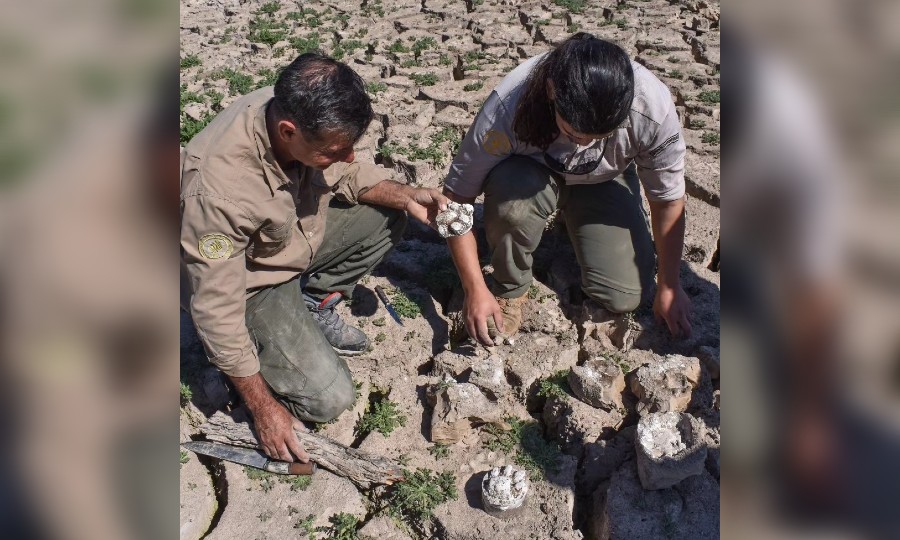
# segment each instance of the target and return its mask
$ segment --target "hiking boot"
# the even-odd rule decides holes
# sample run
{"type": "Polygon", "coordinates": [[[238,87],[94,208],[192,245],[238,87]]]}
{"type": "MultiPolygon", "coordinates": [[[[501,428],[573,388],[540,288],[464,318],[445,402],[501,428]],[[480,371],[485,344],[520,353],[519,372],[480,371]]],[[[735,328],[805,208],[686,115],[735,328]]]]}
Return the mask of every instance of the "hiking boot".
{"type": "Polygon", "coordinates": [[[335,292],[328,295],[325,299],[320,301],[304,293],[303,298],[307,308],[330,344],[338,354],[345,356],[353,356],[362,354],[367,351],[369,344],[367,336],[360,330],[345,323],[335,309],[338,303],[342,301],[341,293],[335,292]]]}
{"type": "MultiPolygon", "coordinates": [[[[506,338],[512,338],[518,331],[522,322],[522,309],[528,299],[526,294],[516,298],[509,298],[495,297],[501,309],[503,318],[503,331],[502,336],[506,338]]],[[[500,335],[497,330],[492,317],[488,317],[488,326],[489,334],[493,339],[500,335]]]]}

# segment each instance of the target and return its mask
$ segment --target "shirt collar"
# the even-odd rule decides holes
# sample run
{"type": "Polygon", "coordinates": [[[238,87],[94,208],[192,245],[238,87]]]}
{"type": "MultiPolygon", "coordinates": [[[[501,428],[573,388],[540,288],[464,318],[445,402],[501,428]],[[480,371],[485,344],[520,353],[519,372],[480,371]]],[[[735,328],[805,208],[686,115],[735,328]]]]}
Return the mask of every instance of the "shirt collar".
{"type": "Polygon", "coordinates": [[[266,113],[268,106],[272,101],[273,98],[264,102],[257,111],[254,120],[254,134],[260,159],[263,164],[263,168],[266,179],[272,189],[277,189],[281,186],[290,183],[291,179],[277,162],[268,132],[266,121],[266,113]]]}

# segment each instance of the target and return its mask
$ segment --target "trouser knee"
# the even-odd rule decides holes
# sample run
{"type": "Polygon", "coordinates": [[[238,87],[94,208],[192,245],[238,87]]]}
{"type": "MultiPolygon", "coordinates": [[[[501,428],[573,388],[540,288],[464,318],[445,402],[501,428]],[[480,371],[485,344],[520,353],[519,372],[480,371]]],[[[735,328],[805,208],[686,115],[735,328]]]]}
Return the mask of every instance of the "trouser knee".
{"type": "Polygon", "coordinates": [[[641,302],[643,296],[639,293],[630,293],[624,292],[602,285],[595,284],[582,287],[589,298],[607,310],[614,313],[629,313],[637,309],[641,302]]]}
{"type": "Polygon", "coordinates": [[[321,423],[331,421],[353,405],[355,398],[355,388],[351,376],[341,374],[331,386],[313,398],[307,398],[300,400],[294,400],[287,398],[282,398],[282,402],[295,416],[303,420],[321,423]]]}
{"type": "Polygon", "coordinates": [[[546,168],[530,158],[519,156],[514,156],[503,161],[490,172],[485,183],[485,217],[487,226],[496,225],[519,230],[537,225],[542,227],[552,212],[556,209],[558,188],[546,168]]]}

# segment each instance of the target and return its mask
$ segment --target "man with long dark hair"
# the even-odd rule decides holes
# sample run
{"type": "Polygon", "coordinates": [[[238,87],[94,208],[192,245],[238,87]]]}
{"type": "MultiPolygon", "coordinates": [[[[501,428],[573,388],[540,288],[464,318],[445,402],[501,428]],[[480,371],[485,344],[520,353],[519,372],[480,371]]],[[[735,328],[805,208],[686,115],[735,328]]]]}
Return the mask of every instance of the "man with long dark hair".
{"type": "Polygon", "coordinates": [[[357,281],[378,264],[402,236],[407,214],[433,227],[438,210],[445,209],[447,200],[438,190],[412,187],[393,182],[389,170],[355,161],[354,146],[375,116],[361,78],[349,66],[315,52],[299,56],[281,72],[275,85],[251,92],[224,110],[182,150],[181,160],[181,244],[183,287],[182,306],[189,311],[211,361],[230,378],[252,414],[263,450],[272,458],[288,461],[309,459],[292,430],[298,419],[327,423],[352,404],[356,392],[346,363],[339,355],[361,354],[370,346],[364,333],[344,323],[334,309],[340,300],[351,295],[357,281]]]}
{"type": "Polygon", "coordinates": [[[690,303],[680,284],[679,273],[684,237],[684,139],[669,89],[645,68],[630,60],[622,48],[586,33],[577,33],[544,55],[530,59],[511,72],[489,96],[463,142],[446,178],[444,194],[454,201],[471,203],[483,192],[485,227],[494,271],[490,288],[481,273],[474,236],[470,233],[448,241],[465,290],[464,318],[469,334],[488,345],[500,335],[510,336],[518,332],[525,295],[532,281],[532,258],[550,214],[561,209],[582,272],[582,289],[590,299],[613,313],[633,312],[653,285],[654,249],[642,207],[639,180],[649,200],[658,267],[654,311],[674,335],[690,334],[690,303]]]}

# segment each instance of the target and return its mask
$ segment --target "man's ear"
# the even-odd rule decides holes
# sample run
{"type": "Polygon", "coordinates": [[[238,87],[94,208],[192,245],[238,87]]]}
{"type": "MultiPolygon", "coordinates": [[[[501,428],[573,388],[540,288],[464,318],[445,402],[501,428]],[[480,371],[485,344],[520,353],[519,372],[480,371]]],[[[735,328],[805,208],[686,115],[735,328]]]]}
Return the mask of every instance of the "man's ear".
{"type": "Polygon", "coordinates": [[[299,135],[299,133],[294,124],[288,120],[279,120],[277,127],[277,132],[279,136],[282,140],[286,142],[290,142],[295,137],[299,135]]]}
{"type": "Polygon", "coordinates": [[[548,97],[550,101],[555,101],[555,89],[552,81],[548,79],[546,82],[546,88],[548,97]]]}

